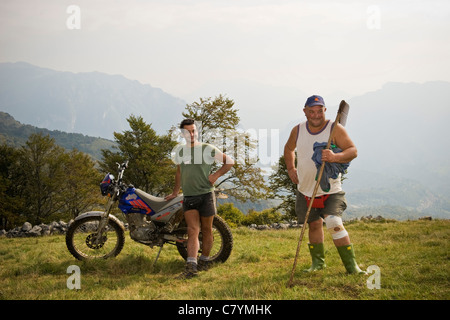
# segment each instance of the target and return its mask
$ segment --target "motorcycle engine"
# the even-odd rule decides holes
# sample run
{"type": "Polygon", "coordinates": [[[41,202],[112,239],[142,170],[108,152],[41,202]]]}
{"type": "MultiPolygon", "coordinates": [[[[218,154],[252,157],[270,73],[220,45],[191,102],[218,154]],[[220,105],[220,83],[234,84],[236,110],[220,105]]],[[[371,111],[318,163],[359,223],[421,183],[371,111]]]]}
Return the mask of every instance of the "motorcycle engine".
{"type": "Polygon", "coordinates": [[[130,213],[126,215],[128,225],[129,223],[130,236],[133,240],[146,243],[151,242],[155,239],[154,232],[156,228],[155,224],[151,221],[147,220],[145,215],[138,213],[130,213]]]}

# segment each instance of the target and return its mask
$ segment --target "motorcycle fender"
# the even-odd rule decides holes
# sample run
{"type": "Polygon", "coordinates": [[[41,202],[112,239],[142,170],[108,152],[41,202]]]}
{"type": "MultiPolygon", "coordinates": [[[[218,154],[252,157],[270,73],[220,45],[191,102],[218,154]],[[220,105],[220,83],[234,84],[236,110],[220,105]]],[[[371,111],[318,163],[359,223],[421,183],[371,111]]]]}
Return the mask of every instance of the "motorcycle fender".
{"type": "MultiPolygon", "coordinates": [[[[91,211],[89,212],[88,212],[81,214],[75,218],[75,221],[86,217],[101,216],[105,213],[102,211],[91,211]]],[[[124,225],[123,224],[118,218],[113,215],[109,214],[109,219],[113,220],[115,222],[125,231],[124,225]]]]}

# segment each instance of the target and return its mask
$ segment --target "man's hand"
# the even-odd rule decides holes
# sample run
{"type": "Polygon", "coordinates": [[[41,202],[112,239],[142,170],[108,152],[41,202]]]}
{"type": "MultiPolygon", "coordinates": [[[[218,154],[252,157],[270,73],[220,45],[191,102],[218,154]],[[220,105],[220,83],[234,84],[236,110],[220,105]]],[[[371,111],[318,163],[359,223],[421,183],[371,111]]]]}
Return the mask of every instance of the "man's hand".
{"type": "Polygon", "coordinates": [[[292,168],[288,170],[288,173],[289,177],[294,184],[298,184],[299,183],[298,178],[297,170],[294,168],[292,168]]]}
{"type": "Polygon", "coordinates": [[[328,149],[324,149],[323,151],[322,149],[322,162],[337,162],[336,159],[336,155],[332,150],[328,149]]]}
{"type": "Polygon", "coordinates": [[[171,200],[177,197],[179,195],[175,194],[173,194],[166,196],[164,199],[167,201],[171,200]]]}
{"type": "Polygon", "coordinates": [[[232,168],[234,164],[234,160],[230,157],[224,153],[218,152],[216,152],[215,157],[216,160],[223,163],[222,167],[220,168],[215,172],[209,175],[208,178],[211,185],[212,186],[214,186],[214,184],[220,177],[224,175],[232,168]]]}
{"type": "Polygon", "coordinates": [[[211,173],[208,177],[210,184],[213,186],[215,182],[216,182],[219,177],[220,176],[216,173],[218,172],[212,174],[211,173]]]}

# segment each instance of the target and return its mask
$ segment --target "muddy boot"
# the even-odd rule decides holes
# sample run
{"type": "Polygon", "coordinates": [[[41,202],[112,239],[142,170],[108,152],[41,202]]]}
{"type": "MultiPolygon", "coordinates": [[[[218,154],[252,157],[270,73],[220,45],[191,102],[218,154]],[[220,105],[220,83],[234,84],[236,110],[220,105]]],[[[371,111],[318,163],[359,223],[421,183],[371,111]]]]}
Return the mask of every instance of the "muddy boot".
{"type": "Polygon", "coordinates": [[[198,266],[197,264],[198,271],[206,271],[210,269],[212,265],[212,262],[208,259],[200,257],[198,261],[198,266]]]}
{"type": "Polygon", "coordinates": [[[308,269],[304,269],[303,272],[310,272],[320,270],[326,267],[326,265],[324,261],[324,247],[323,243],[319,243],[321,244],[308,244],[308,248],[309,248],[312,259],[312,264],[310,268],[308,269]]]}
{"type": "Polygon", "coordinates": [[[352,243],[344,246],[336,247],[347,272],[347,273],[354,274],[356,273],[361,274],[366,274],[368,273],[360,269],[356,262],[352,243]]]}
{"type": "Polygon", "coordinates": [[[178,279],[189,279],[197,276],[198,274],[197,268],[197,264],[193,262],[187,262],[186,264],[185,271],[176,277],[178,279]]]}

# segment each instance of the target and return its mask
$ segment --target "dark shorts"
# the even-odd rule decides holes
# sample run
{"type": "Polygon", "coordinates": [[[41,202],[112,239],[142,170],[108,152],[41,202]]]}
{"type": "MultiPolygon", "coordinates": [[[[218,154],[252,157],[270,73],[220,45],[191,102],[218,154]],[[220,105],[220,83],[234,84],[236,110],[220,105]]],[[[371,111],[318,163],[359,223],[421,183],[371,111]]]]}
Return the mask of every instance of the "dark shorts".
{"type": "MultiPolygon", "coordinates": [[[[312,222],[324,217],[324,215],[335,215],[341,217],[344,211],[347,207],[347,203],[345,198],[345,194],[344,190],[334,194],[331,194],[325,202],[325,208],[311,208],[311,210],[308,219],[308,223],[312,222]]],[[[295,208],[298,219],[299,225],[304,223],[307,210],[308,209],[307,202],[303,194],[296,190],[296,201],[295,208]]]]}
{"type": "Polygon", "coordinates": [[[185,196],[183,203],[183,208],[185,212],[189,210],[197,210],[201,216],[206,217],[212,216],[216,214],[216,201],[214,192],[210,192],[208,193],[196,196],[185,196]]]}

